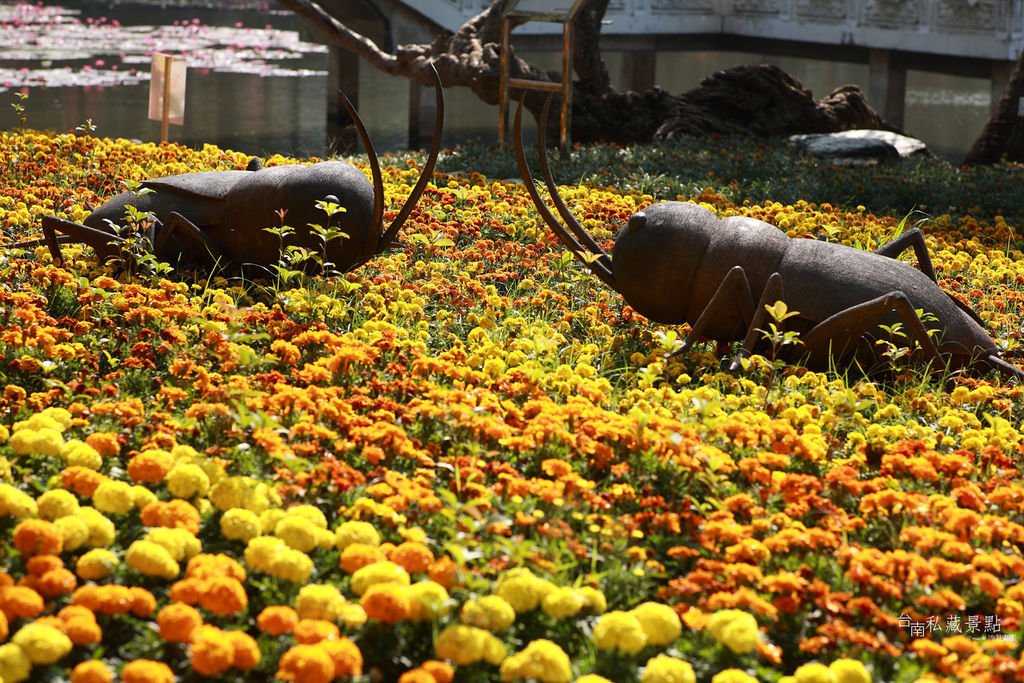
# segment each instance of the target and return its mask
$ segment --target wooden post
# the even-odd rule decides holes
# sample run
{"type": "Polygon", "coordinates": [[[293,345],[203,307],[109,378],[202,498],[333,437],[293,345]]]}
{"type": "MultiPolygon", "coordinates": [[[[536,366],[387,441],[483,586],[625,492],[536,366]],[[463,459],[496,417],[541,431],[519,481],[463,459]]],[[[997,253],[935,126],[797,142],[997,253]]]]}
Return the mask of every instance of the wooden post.
{"type": "Polygon", "coordinates": [[[171,55],[163,55],[163,67],[164,71],[162,103],[161,134],[161,139],[162,143],[167,143],[169,135],[170,102],[171,82],[171,74],[173,61],[171,55]]]}
{"type": "Polygon", "coordinates": [[[560,147],[563,152],[569,152],[571,147],[570,132],[572,97],[572,67],[574,23],[570,18],[563,25],[562,77],[560,127],[560,147]]]}
{"type": "Polygon", "coordinates": [[[511,26],[508,16],[503,16],[501,22],[501,38],[499,60],[499,143],[502,148],[506,146],[508,107],[508,86],[510,65],[509,64],[509,57],[511,26]]]}
{"type": "Polygon", "coordinates": [[[869,61],[869,86],[868,91],[869,99],[879,111],[885,120],[896,127],[901,129],[904,124],[905,112],[906,68],[893,63],[892,53],[888,50],[870,50],[869,61]]]}

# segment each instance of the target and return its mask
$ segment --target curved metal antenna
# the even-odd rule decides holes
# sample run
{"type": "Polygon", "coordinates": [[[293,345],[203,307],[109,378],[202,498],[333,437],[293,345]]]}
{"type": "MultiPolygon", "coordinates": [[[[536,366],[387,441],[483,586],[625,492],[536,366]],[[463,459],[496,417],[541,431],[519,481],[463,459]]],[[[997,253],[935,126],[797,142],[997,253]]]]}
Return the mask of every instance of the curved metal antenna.
{"type": "Polygon", "coordinates": [[[351,102],[345,94],[339,90],[339,95],[343,106],[353,122],[367,154],[373,180],[374,206],[372,217],[372,225],[369,243],[371,248],[369,254],[373,254],[378,243],[383,229],[384,195],[383,181],[379,161],[372,143],[363,123],[351,102]]]}
{"type": "Polygon", "coordinates": [[[514,150],[524,184],[542,218],[560,240],[576,258],[585,263],[596,276],[615,290],[615,283],[614,276],[607,266],[599,260],[589,264],[583,254],[584,249],[572,234],[563,227],[547,207],[540,196],[526,161],[522,138],[522,121],[523,99],[519,100],[514,121],[514,150]]]}
{"type": "Polygon", "coordinates": [[[540,170],[553,204],[567,226],[572,232],[580,243],[586,247],[593,253],[599,255],[598,259],[611,273],[611,258],[582,226],[571,212],[558,192],[550,167],[546,151],[546,137],[547,123],[553,96],[549,95],[545,100],[538,125],[538,149],[540,170]]]}
{"type": "Polygon", "coordinates": [[[400,229],[411,213],[432,178],[434,168],[439,155],[444,119],[444,101],[442,84],[439,74],[432,63],[428,63],[429,70],[433,78],[435,90],[435,107],[436,111],[432,144],[418,181],[398,214],[388,228],[383,234],[378,245],[378,249],[387,246],[397,235],[400,229]]]}

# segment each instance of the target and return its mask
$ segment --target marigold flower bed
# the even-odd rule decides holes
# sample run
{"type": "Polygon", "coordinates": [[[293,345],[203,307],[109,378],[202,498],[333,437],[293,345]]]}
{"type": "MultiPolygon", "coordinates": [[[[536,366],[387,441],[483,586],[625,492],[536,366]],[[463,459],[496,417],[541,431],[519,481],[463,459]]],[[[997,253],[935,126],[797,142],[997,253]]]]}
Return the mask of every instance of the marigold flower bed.
{"type": "MultiPolygon", "coordinates": [[[[223,280],[191,284],[155,278],[111,277],[85,248],[67,247],[68,268],[55,267],[44,250],[0,255],[0,535],[0,677],[5,681],[401,681],[677,682],[1011,680],[1024,674],[1020,642],[1024,596],[1021,388],[992,379],[938,379],[901,365],[884,381],[784,367],[755,356],[741,373],[723,373],[711,346],[668,358],[683,330],[651,325],[573,261],[545,230],[521,186],[470,175],[436,176],[393,250],[344,277],[262,289],[223,280]]],[[[124,181],[188,171],[243,168],[247,158],[227,151],[22,131],[1,134],[0,226],[7,241],[36,236],[42,214],[80,220],[124,181]]],[[[1021,333],[1022,254],[1007,249],[1015,229],[1005,222],[937,217],[924,227],[944,288],[972,302],[998,341],[1013,350],[1021,333]]],[[[898,232],[898,219],[802,202],[734,205],[710,190],[693,199],[724,215],[753,215],[788,231],[873,248],[898,232]]],[[[579,185],[562,189],[569,204],[601,241],[651,196],[579,185]]],[[[412,164],[384,169],[390,212],[408,194],[419,170],[412,164]]]]}

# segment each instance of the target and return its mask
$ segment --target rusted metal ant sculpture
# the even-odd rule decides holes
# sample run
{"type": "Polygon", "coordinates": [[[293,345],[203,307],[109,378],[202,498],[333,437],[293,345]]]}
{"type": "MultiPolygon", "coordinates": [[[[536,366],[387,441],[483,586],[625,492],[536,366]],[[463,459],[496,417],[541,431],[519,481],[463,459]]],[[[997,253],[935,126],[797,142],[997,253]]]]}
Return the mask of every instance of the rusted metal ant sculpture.
{"type": "Polygon", "coordinates": [[[12,245],[21,248],[46,244],[56,264],[63,264],[59,242],[77,242],[91,247],[102,261],[115,261],[130,269],[129,239],[115,227],[123,223],[128,210],[148,217],[147,239],[157,260],[174,265],[186,265],[206,273],[250,267],[266,270],[279,262],[283,253],[294,245],[315,256],[301,263],[304,271],[348,272],[384,250],[393,241],[430,181],[439,152],[444,114],[444,103],[441,79],[431,64],[436,96],[436,114],[432,145],[417,183],[389,227],[383,228],[384,187],[378,158],[361,119],[344,93],[338,92],[367,152],[373,182],[368,181],[362,171],[343,161],[327,161],[309,165],[294,164],[263,168],[255,157],[247,169],[189,173],[144,181],[139,191],[122,192],[94,210],[81,224],[55,217],[42,218],[43,239],[12,245]],[[291,230],[281,230],[285,223],[291,230]]]}
{"type": "Polygon", "coordinates": [[[770,325],[768,307],[782,300],[795,315],[784,322],[787,330],[799,333],[799,351],[790,360],[803,360],[809,368],[825,368],[838,361],[852,360],[869,369],[881,359],[878,342],[889,337],[883,327],[900,323],[920,349],[913,355],[929,363],[977,372],[994,370],[1024,382],[1024,371],[998,357],[998,348],[972,309],[939,288],[922,234],[914,227],[872,253],[812,239],[792,239],[768,223],[745,217],[720,218],[697,204],[672,201],[657,203],[633,215],[619,231],[610,256],[577,221],[559,195],[546,157],[546,127],[550,97],[539,120],[539,165],[552,202],[565,224],[561,224],[541,198],[526,160],[522,137],[522,103],[515,114],[515,151],[524,183],[539,213],[561,242],[602,281],[621,294],[630,306],[653,321],[665,324],[690,323],[691,331],[677,354],[685,351],[701,338],[724,342],[743,341],[739,352],[729,366],[735,370],[741,357],[762,348],[764,330],[770,325]],[[921,270],[896,260],[905,249],[913,248],[921,270]]]}

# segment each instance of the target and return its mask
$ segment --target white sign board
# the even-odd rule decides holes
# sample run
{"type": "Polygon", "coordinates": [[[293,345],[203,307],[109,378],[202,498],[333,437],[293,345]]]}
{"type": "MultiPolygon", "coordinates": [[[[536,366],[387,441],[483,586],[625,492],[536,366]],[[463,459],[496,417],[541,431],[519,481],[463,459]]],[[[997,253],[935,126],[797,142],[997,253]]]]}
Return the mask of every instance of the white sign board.
{"type": "Polygon", "coordinates": [[[153,55],[152,62],[148,118],[183,126],[185,109],[185,91],[187,66],[184,59],[158,53],[153,55]]]}

